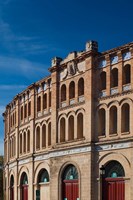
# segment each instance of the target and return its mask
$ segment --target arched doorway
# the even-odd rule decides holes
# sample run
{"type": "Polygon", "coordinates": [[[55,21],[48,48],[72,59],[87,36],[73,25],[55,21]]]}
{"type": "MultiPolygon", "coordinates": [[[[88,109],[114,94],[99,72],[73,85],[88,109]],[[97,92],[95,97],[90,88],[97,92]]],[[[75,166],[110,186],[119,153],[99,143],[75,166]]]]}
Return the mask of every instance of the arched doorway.
{"type": "Polygon", "coordinates": [[[14,179],[13,175],[11,175],[10,182],[10,200],[14,200],[14,179]]]}
{"type": "Polygon", "coordinates": [[[44,169],[41,169],[38,175],[37,184],[38,182],[38,187],[36,191],[36,199],[40,199],[41,200],[45,199],[49,200],[50,198],[50,192],[49,179],[49,175],[47,170],[43,168],[44,169]]]}
{"type": "Polygon", "coordinates": [[[75,200],[79,199],[79,181],[78,172],[75,166],[71,164],[67,166],[64,171],[62,178],[62,200],[75,200]]]}
{"type": "Polygon", "coordinates": [[[21,176],[21,184],[20,182],[21,186],[21,200],[28,200],[28,180],[27,175],[24,171],[21,176]]]}
{"type": "Polygon", "coordinates": [[[103,187],[102,191],[104,199],[105,200],[125,200],[125,182],[124,180],[125,174],[124,170],[122,166],[119,162],[114,160],[115,161],[111,161],[105,165],[105,177],[103,179],[103,187]]]}

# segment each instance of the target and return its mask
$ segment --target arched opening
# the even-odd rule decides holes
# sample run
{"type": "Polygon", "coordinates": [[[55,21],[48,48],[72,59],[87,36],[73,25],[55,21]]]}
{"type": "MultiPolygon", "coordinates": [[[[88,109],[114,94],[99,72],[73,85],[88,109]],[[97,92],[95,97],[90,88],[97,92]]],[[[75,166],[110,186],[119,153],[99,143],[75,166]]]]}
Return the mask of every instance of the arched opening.
{"type": "Polygon", "coordinates": [[[111,71],[111,87],[117,87],[118,85],[118,70],[119,69],[115,68],[111,71]]]}
{"type": "Polygon", "coordinates": [[[66,126],[65,122],[65,118],[61,118],[60,123],[60,142],[65,142],[65,130],[66,126]]]}
{"type": "Polygon", "coordinates": [[[71,164],[66,167],[62,176],[62,198],[63,200],[66,199],[75,200],[79,199],[79,179],[78,172],[75,166],[71,164]]]}
{"type": "Polygon", "coordinates": [[[79,113],[77,117],[77,137],[78,139],[83,138],[83,130],[84,132],[83,127],[84,122],[83,119],[83,114],[81,113],[79,113]]]}
{"type": "Polygon", "coordinates": [[[25,104],[24,109],[24,116],[26,119],[27,115],[27,104],[25,104]]]}
{"type": "Polygon", "coordinates": [[[28,116],[32,115],[31,114],[31,102],[29,102],[28,105],[28,116]]]}
{"type": "Polygon", "coordinates": [[[128,64],[124,66],[123,71],[123,85],[128,84],[131,82],[131,66],[128,64]]]}
{"type": "Polygon", "coordinates": [[[48,125],[48,146],[51,146],[51,121],[48,125]]]}
{"type": "Polygon", "coordinates": [[[109,119],[110,125],[110,134],[116,134],[117,132],[117,107],[116,106],[112,106],[110,109],[110,121],[109,119]]]}
{"type": "Polygon", "coordinates": [[[102,90],[106,90],[106,72],[103,71],[100,75],[100,89],[102,90]]]}
{"type": "Polygon", "coordinates": [[[45,123],[42,127],[42,148],[46,148],[46,126],[45,123]]]}
{"type": "Polygon", "coordinates": [[[49,107],[51,107],[51,90],[49,93],[49,107]]]}
{"type": "Polygon", "coordinates": [[[101,108],[98,112],[98,136],[104,136],[105,135],[106,123],[105,109],[103,108],[101,108]]]}
{"type": "Polygon", "coordinates": [[[63,84],[61,87],[61,102],[66,101],[66,85],[63,84]]]}
{"type": "Polygon", "coordinates": [[[130,130],[130,109],[129,104],[126,103],[122,105],[122,109],[121,112],[122,116],[121,120],[122,118],[121,124],[122,128],[121,126],[121,131],[124,132],[129,132],[130,130]]]}
{"type": "Polygon", "coordinates": [[[20,194],[21,200],[28,200],[28,178],[26,173],[24,171],[21,176],[20,185],[20,194]]]}
{"type": "Polygon", "coordinates": [[[30,131],[28,129],[27,136],[27,151],[30,152],[30,131]]]}
{"type": "Polygon", "coordinates": [[[71,115],[68,120],[68,140],[71,141],[69,140],[74,140],[74,117],[71,115]]]}
{"type": "Polygon", "coordinates": [[[10,200],[14,200],[14,179],[13,175],[11,175],[10,182],[10,200]]]}
{"type": "Polygon", "coordinates": [[[23,120],[23,105],[21,108],[21,120],[23,120]]]}
{"type": "Polygon", "coordinates": [[[40,148],[40,127],[38,126],[36,130],[36,149],[39,150],[40,148]]]}
{"type": "Polygon", "coordinates": [[[37,99],[37,112],[41,111],[41,98],[40,95],[37,99]]]}
{"type": "Polygon", "coordinates": [[[74,81],[72,81],[69,86],[69,99],[71,99],[75,98],[75,85],[74,81]]]}
{"type": "Polygon", "coordinates": [[[125,179],[124,181],[125,173],[123,167],[118,161],[113,160],[111,161],[105,165],[105,174],[102,180],[103,182],[102,190],[103,196],[103,200],[111,200],[109,199],[118,200],[125,200],[125,179]]]}
{"type": "MultiPolygon", "coordinates": [[[[47,170],[43,168],[44,169],[41,169],[38,175],[37,180],[38,188],[38,192],[41,200],[42,199],[50,199],[50,187],[48,183],[49,183],[49,175],[47,170]]],[[[36,194],[36,198],[37,200],[37,196],[36,194]]]]}
{"type": "Polygon", "coordinates": [[[43,96],[43,109],[47,109],[47,95],[46,92],[43,96]]]}
{"type": "Polygon", "coordinates": [[[78,82],[78,96],[80,96],[84,95],[84,79],[82,78],[80,78],[78,82]]]}

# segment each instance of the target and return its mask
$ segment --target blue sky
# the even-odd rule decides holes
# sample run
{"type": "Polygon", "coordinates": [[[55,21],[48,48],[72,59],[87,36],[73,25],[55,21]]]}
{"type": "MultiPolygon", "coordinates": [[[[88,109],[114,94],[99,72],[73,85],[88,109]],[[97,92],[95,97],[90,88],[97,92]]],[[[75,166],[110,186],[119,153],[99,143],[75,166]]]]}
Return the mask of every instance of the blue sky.
{"type": "Polygon", "coordinates": [[[4,111],[5,107],[13,98],[17,94],[30,84],[49,74],[47,70],[51,64],[51,58],[58,56],[64,58],[70,52],[77,50],[77,51],[84,50],[86,41],[91,40],[96,40],[99,44],[99,51],[104,51],[117,46],[133,41],[133,0],[114,0],[110,1],[100,0],[93,1],[87,0],[50,0],[52,1],[44,0],[0,0],[0,154],[3,154],[3,119],[1,115],[4,111]]]}

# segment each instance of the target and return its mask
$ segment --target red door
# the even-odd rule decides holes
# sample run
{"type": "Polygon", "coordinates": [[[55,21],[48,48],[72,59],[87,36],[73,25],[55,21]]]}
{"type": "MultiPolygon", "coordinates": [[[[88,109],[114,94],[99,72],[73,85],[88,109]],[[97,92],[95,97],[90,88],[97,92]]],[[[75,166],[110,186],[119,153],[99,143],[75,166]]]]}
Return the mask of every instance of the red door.
{"type": "Polygon", "coordinates": [[[106,178],[104,181],[103,188],[103,192],[104,200],[125,200],[125,183],[123,179],[124,178],[106,178]]]}
{"type": "Polygon", "coordinates": [[[28,186],[27,185],[23,185],[22,188],[22,200],[28,200],[28,186]]]}
{"type": "Polygon", "coordinates": [[[11,187],[10,192],[10,200],[14,200],[14,189],[15,188],[11,187]]]}
{"type": "Polygon", "coordinates": [[[63,200],[77,200],[78,197],[79,199],[79,193],[78,180],[64,180],[63,183],[63,200]]]}

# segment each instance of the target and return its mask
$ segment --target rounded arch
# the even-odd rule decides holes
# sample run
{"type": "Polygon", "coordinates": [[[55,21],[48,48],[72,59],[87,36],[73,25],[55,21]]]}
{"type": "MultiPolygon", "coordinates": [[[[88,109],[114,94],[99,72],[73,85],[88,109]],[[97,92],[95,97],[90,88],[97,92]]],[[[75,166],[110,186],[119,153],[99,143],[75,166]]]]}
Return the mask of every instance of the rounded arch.
{"type": "Polygon", "coordinates": [[[123,167],[125,173],[125,177],[127,178],[130,177],[131,171],[130,172],[131,168],[131,165],[127,157],[126,157],[122,154],[113,152],[111,153],[106,154],[100,158],[98,162],[99,164],[99,169],[102,165],[106,166],[106,164],[110,162],[110,160],[111,162],[113,157],[113,160],[118,161],[123,167]]]}
{"type": "Polygon", "coordinates": [[[61,87],[61,102],[66,101],[66,85],[64,83],[61,87]]]}
{"type": "Polygon", "coordinates": [[[66,128],[66,119],[63,117],[61,117],[60,122],[60,142],[65,142],[66,128]]]}
{"type": "Polygon", "coordinates": [[[127,103],[131,105],[132,107],[133,100],[129,98],[125,98],[121,100],[120,103],[121,107],[124,103],[127,103]]]}
{"type": "Polygon", "coordinates": [[[109,125],[109,133],[112,134],[116,134],[117,133],[117,129],[118,123],[117,122],[118,110],[117,106],[113,105],[110,107],[109,114],[109,120],[110,118],[109,125]]]}
{"type": "Polygon", "coordinates": [[[114,100],[116,101],[111,101],[108,105],[109,110],[112,106],[116,106],[118,109],[119,103],[119,101],[114,100]]]}
{"type": "Polygon", "coordinates": [[[85,114],[85,109],[83,108],[78,109],[75,113],[77,115],[80,113],[85,114]]]}
{"type": "Polygon", "coordinates": [[[28,177],[26,172],[23,172],[21,175],[20,181],[20,185],[28,185],[28,177]]]}
{"type": "Polygon", "coordinates": [[[20,185],[22,174],[25,173],[27,174],[27,178],[29,174],[29,170],[26,166],[22,166],[19,171],[18,178],[18,184],[20,185]]]}
{"type": "Polygon", "coordinates": [[[72,115],[71,114],[68,118],[68,138],[69,142],[70,140],[74,140],[74,116],[72,115]]]}
{"type": "Polygon", "coordinates": [[[106,131],[105,128],[106,130],[106,112],[105,107],[104,109],[103,107],[99,109],[98,112],[98,136],[104,136],[106,131]]]}
{"type": "Polygon", "coordinates": [[[49,175],[50,173],[50,169],[48,163],[44,162],[40,162],[42,163],[39,163],[36,167],[34,174],[35,174],[34,177],[34,183],[37,184],[38,179],[38,175],[41,170],[42,169],[46,169],[49,175]]]}
{"type": "Polygon", "coordinates": [[[71,81],[69,85],[69,99],[71,99],[75,98],[75,82],[73,81],[71,81]]]}
{"type": "Polygon", "coordinates": [[[71,111],[67,113],[67,115],[68,119],[71,115],[74,117],[75,117],[75,111],[71,111]]]}
{"type": "Polygon", "coordinates": [[[129,132],[130,130],[130,105],[128,103],[124,103],[123,105],[122,103],[121,112],[121,132],[129,132]]]}
{"type": "Polygon", "coordinates": [[[80,96],[84,95],[84,78],[81,77],[78,81],[78,96],[80,96]]]}
{"type": "Polygon", "coordinates": [[[98,112],[99,109],[103,109],[102,108],[106,110],[108,108],[107,104],[103,103],[105,104],[102,104],[98,105],[96,109],[97,109],[98,112]]]}
{"type": "Polygon", "coordinates": [[[77,116],[77,139],[79,139],[83,138],[84,132],[84,114],[81,112],[79,112],[77,116]]]}
{"type": "Polygon", "coordinates": [[[42,168],[39,172],[37,178],[37,183],[40,184],[38,183],[49,182],[50,181],[49,176],[49,175],[48,171],[44,168],[42,168]]]}

